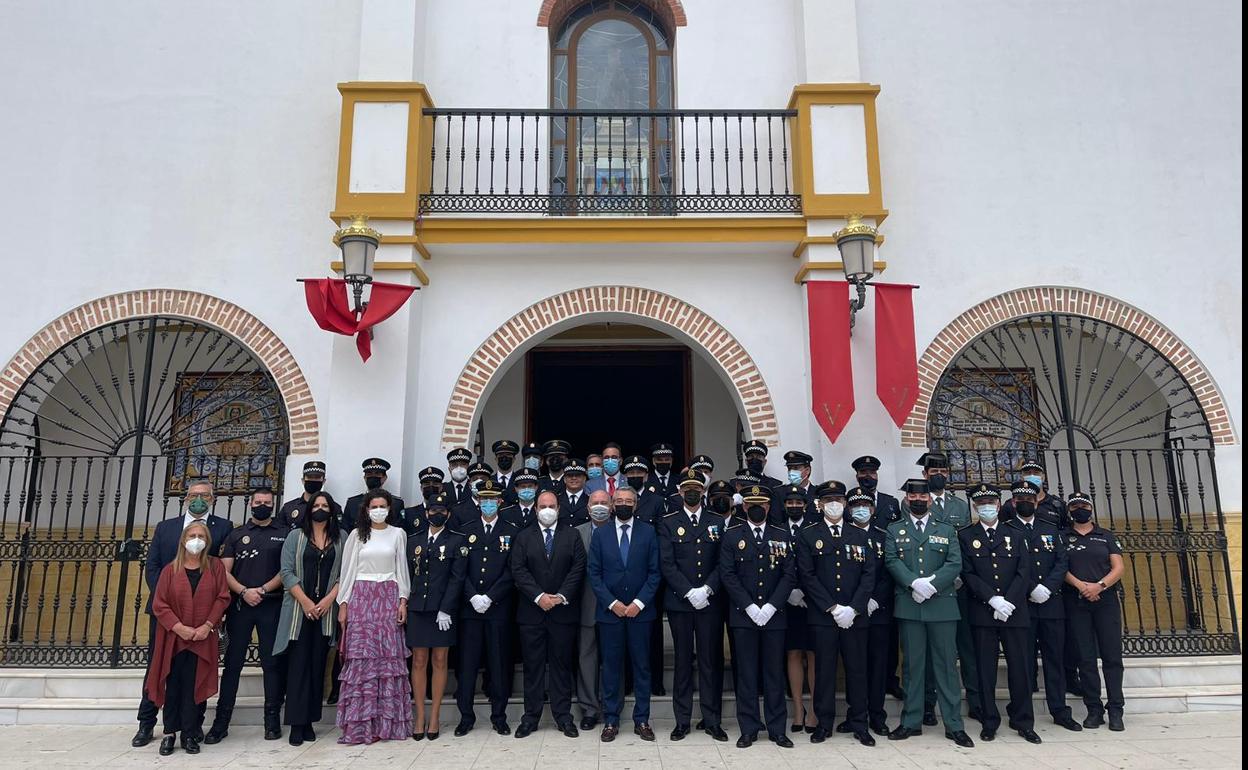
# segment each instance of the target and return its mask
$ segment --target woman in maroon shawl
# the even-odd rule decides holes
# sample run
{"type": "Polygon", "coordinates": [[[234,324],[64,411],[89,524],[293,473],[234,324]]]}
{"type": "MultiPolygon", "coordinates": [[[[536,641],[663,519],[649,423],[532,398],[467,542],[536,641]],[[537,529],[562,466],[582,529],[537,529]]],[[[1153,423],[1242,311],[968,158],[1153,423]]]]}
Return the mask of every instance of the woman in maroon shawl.
{"type": "Polygon", "coordinates": [[[230,595],[223,566],[210,555],[211,536],[205,523],[194,520],[183,529],[175,559],[162,570],[153,597],[152,610],[157,622],[156,637],[146,679],[149,698],[163,710],[163,738],[158,752],[164,757],[173,753],[177,732],[182,731],[181,747],[189,754],[198,754],[205,705],[208,698],[218,691],[218,628],[229,601],[230,595]]]}

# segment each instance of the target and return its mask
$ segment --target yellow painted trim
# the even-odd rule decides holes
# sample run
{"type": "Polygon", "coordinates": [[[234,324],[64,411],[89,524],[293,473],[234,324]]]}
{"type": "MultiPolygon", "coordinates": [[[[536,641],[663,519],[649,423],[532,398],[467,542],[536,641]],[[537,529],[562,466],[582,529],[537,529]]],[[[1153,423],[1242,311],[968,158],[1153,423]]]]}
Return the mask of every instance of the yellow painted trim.
{"type": "Polygon", "coordinates": [[[381,244],[405,244],[413,246],[423,259],[427,260],[431,260],[431,254],[421,240],[419,236],[413,235],[383,235],[381,239],[381,244]]]}
{"type": "Polygon", "coordinates": [[[845,218],[854,213],[875,218],[877,227],[888,214],[883,205],[875,102],[880,90],[879,85],[856,83],[829,83],[825,84],[800,84],[794,87],[788,107],[799,112],[793,123],[793,150],[792,165],[795,184],[802,197],[803,214],[812,218],[845,218]],[[867,155],[868,192],[864,194],[815,194],[812,157],[811,106],[858,104],[864,107],[865,140],[867,155]]]}
{"type": "MultiPolygon", "coordinates": [[[[810,245],[823,244],[834,245],[838,242],[838,238],[832,234],[825,236],[809,236],[802,239],[797,245],[792,254],[793,258],[799,258],[804,250],[810,245]]],[[[885,238],[883,234],[877,233],[875,240],[876,246],[883,245],[885,238]]]]}
{"type": "MultiPolygon", "coordinates": [[[[841,271],[844,267],[842,262],[838,261],[832,262],[810,262],[805,264],[800,267],[794,278],[794,283],[800,284],[804,281],[807,274],[816,270],[828,270],[841,271]]],[[[883,261],[874,261],[873,268],[876,274],[883,272],[887,268],[887,263],[883,261]]]]}
{"type": "Polygon", "coordinates": [[[482,218],[426,217],[420,221],[420,239],[426,244],[494,243],[679,242],[789,242],[796,243],[806,236],[806,223],[802,217],[683,217],[663,218],[641,217],[584,217],[520,219],[516,218],[482,218]]]}
{"type": "Polygon", "coordinates": [[[415,219],[419,193],[428,185],[428,164],[420,160],[429,156],[428,152],[432,139],[431,120],[423,116],[422,109],[433,106],[432,100],[423,84],[415,82],[350,82],[338,84],[342,102],[335,208],[335,212],[362,213],[374,219],[415,219]],[[406,102],[409,106],[409,119],[404,191],[400,193],[350,193],[349,188],[355,105],[361,102],[406,102]]]}
{"type": "MultiPolygon", "coordinates": [[[[411,262],[386,261],[384,262],[374,262],[374,271],[401,271],[406,270],[411,272],[416,275],[422,286],[429,286],[429,278],[419,263],[411,262]]],[[[330,270],[337,272],[341,272],[344,268],[343,261],[334,261],[330,263],[330,270]]]]}

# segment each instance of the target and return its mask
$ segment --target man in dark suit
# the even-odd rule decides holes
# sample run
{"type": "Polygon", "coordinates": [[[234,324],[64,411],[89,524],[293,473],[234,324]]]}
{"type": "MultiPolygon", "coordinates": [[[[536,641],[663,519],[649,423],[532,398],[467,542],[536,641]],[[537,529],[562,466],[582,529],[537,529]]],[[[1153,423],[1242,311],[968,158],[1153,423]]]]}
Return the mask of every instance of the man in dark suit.
{"type": "Polygon", "coordinates": [[[603,664],[604,727],[600,737],[603,742],[613,741],[619,733],[619,721],[623,703],[624,653],[627,648],[633,675],[635,701],[633,711],[634,733],[646,741],[655,741],[655,735],[649,724],[651,686],[650,649],[651,627],[657,617],[654,602],[660,580],[658,538],[652,525],[634,520],[637,494],[630,486],[618,487],[612,501],[614,522],[598,529],[592,536],[588,560],[588,575],[597,605],[595,617],[603,664]]]}
{"type": "MultiPolygon", "coordinates": [[[[888,664],[890,659],[889,642],[889,628],[893,622],[894,585],[891,575],[884,565],[886,531],[873,527],[873,496],[856,487],[847,491],[846,502],[850,524],[867,534],[872,554],[876,561],[875,583],[867,604],[868,626],[867,675],[867,703],[869,728],[878,735],[887,736],[889,732],[884,704],[888,664]]],[[[846,721],[844,730],[838,725],[838,732],[848,731],[850,725],[846,721]]]]}
{"type": "Polygon", "coordinates": [[[468,482],[468,469],[472,459],[472,453],[467,448],[457,447],[447,453],[448,472],[449,480],[444,483],[444,491],[452,502],[452,508],[469,499],[471,491],[468,482]]]}
{"type": "Polygon", "coordinates": [[[577,603],[586,568],[586,554],[580,535],[570,523],[559,520],[557,495],[549,490],[538,494],[538,524],[516,534],[512,545],[510,563],[517,592],[517,615],[523,659],[524,713],[515,734],[517,738],[527,737],[537,729],[543,707],[547,676],[549,672],[551,710],[560,731],[570,738],[579,736],[571,712],[573,658],[576,650],[576,635],[579,618],[577,603]]]}
{"type": "Polygon", "coordinates": [[[508,440],[494,441],[491,448],[495,459],[494,465],[497,469],[494,479],[504,491],[504,505],[510,505],[516,501],[515,494],[513,487],[514,465],[516,456],[520,451],[520,446],[516,442],[508,440]]]}
{"type": "Polygon", "coordinates": [[[572,446],[567,442],[556,438],[545,442],[542,446],[542,456],[547,472],[539,478],[539,491],[546,491],[561,492],[564,488],[563,478],[572,446]]]}
{"type": "Polygon", "coordinates": [[[585,463],[579,459],[569,458],[565,465],[562,478],[563,490],[557,493],[560,518],[575,527],[589,521],[588,509],[587,470],[585,463]]]}
{"type": "MultiPolygon", "coordinates": [[[[367,458],[362,463],[364,482],[367,490],[383,489],[388,477],[387,473],[391,466],[389,462],[381,458],[367,458]]],[[[356,527],[363,502],[364,492],[350,497],[345,504],[340,525],[341,532],[350,534],[356,527]]],[[[387,524],[402,527],[405,502],[401,497],[393,494],[393,502],[387,524]]]]}
{"type": "MultiPolygon", "coordinates": [[[[157,525],[149,546],[144,568],[144,574],[149,593],[146,610],[149,616],[149,630],[148,653],[150,659],[156,635],[156,618],[151,614],[152,597],[161,572],[165,566],[174,560],[183,529],[193,521],[206,521],[211,539],[211,553],[219,555],[220,547],[233,527],[228,519],[218,517],[209,513],[215,500],[213,485],[207,481],[192,482],[187,489],[182,515],[162,521],[157,525]]],[[[152,740],[159,709],[147,696],[147,690],[145,682],[137,717],[140,727],[131,741],[134,748],[145,746],[152,740]]]]}
{"type": "Polygon", "coordinates": [[[638,520],[657,526],[659,521],[666,514],[666,495],[654,484],[648,482],[649,466],[643,457],[638,454],[625,458],[622,472],[626,484],[637,492],[637,506],[634,514],[638,520]]]}
{"type": "Polygon", "coordinates": [[[653,485],[664,501],[677,492],[677,480],[673,469],[674,451],[672,445],[665,443],[655,443],[650,449],[652,473],[647,481],[647,486],[653,485]]]}
{"type": "MultiPolygon", "coordinates": [[[[872,456],[860,456],[850,464],[855,473],[858,488],[871,497],[873,514],[872,528],[887,531],[889,525],[902,517],[901,507],[897,497],[878,490],[880,460],[872,456]]],[[[893,615],[889,629],[887,676],[886,692],[899,700],[904,700],[904,696],[897,673],[899,662],[900,637],[898,620],[893,615]]]]}
{"type": "Polygon", "coordinates": [[[753,744],[761,727],[758,704],[760,671],[767,732],[771,741],[784,748],[792,748],[794,743],[786,736],[785,677],[785,629],[787,600],[796,583],[794,551],[789,530],[766,524],[771,490],[757,484],[742,491],[748,522],[730,528],[721,540],[719,567],[722,585],[728,597],[730,627],[734,641],[737,700],[737,717],[741,732],[736,747],[745,749],[753,744]]]}
{"type": "MultiPolygon", "coordinates": [[[[598,639],[596,631],[596,617],[597,603],[590,581],[587,576],[580,595],[580,626],[578,635],[577,670],[577,699],[582,711],[581,730],[589,730],[595,727],[603,711],[601,692],[601,671],[598,639]]],[[[590,494],[590,521],[576,528],[588,555],[593,532],[612,523],[611,499],[604,489],[590,494]]]]}

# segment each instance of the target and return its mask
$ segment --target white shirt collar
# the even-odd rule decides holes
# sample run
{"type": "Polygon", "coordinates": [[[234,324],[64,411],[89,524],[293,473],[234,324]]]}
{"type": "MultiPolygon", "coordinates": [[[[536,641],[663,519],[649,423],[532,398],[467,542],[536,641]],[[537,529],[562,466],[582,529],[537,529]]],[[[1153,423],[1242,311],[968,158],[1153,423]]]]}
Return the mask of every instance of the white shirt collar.
{"type": "Polygon", "coordinates": [[[206,527],[209,514],[205,514],[202,518],[195,518],[189,513],[184,513],[183,522],[183,530],[194,521],[201,521],[206,527]]]}
{"type": "Polygon", "coordinates": [[[981,525],[985,532],[991,534],[995,529],[997,525],[995,524],[991,525],[991,526],[981,521],[981,525]]]}
{"type": "Polygon", "coordinates": [[[830,531],[832,531],[834,527],[839,527],[842,533],[844,532],[845,522],[844,518],[839,522],[833,522],[829,520],[825,517],[824,521],[827,525],[830,531]]]}
{"type": "Polygon", "coordinates": [[[486,527],[492,527],[498,524],[499,519],[496,515],[492,520],[488,520],[481,516],[481,521],[484,529],[486,527]]]}
{"type": "Polygon", "coordinates": [[[614,519],[617,532],[617,537],[626,525],[630,531],[635,531],[635,522],[633,517],[626,521],[622,521],[617,518],[614,519]]]}
{"type": "Polygon", "coordinates": [[[916,517],[912,514],[910,514],[910,517],[914,526],[918,527],[920,524],[926,528],[930,514],[926,514],[922,517],[916,517]]]}
{"type": "Polygon", "coordinates": [[[757,538],[760,532],[765,535],[766,524],[755,524],[751,522],[748,524],[751,528],[753,537],[757,538]]]}
{"type": "Polygon", "coordinates": [[[690,509],[687,505],[683,507],[684,514],[692,520],[695,516],[699,517],[703,515],[702,507],[700,504],[697,509],[690,509]]]}
{"type": "Polygon", "coordinates": [[[796,521],[789,519],[787,522],[788,527],[791,531],[794,526],[800,529],[805,523],[804,518],[796,521]]]}

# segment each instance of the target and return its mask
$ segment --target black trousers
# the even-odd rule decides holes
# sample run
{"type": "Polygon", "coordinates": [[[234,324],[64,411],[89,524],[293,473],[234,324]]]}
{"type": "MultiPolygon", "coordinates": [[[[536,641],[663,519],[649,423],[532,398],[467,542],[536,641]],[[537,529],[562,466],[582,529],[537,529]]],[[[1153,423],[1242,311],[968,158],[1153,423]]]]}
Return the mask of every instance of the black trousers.
{"type": "MultiPolygon", "coordinates": [[[[137,718],[141,729],[154,730],[160,710],[150,699],[147,694],[147,682],[145,674],[139,708],[137,714],[137,718]]],[[[149,614],[149,637],[147,655],[149,663],[153,652],[155,637],[157,633],[158,624],[154,616],[149,614]]],[[[197,705],[199,715],[198,724],[202,726],[203,718],[207,706],[206,701],[197,705]]]]}
{"type": "Polygon", "coordinates": [[[184,650],[173,657],[170,670],[166,680],[166,699],[162,716],[164,734],[182,732],[194,736],[201,735],[206,703],[197,704],[194,695],[199,658],[189,650],[184,650]]]}
{"type": "Polygon", "coordinates": [[[236,700],[240,677],[254,630],[259,637],[259,654],[263,677],[264,703],[264,722],[267,729],[278,727],[285,688],[285,667],[279,665],[272,655],[282,602],[278,599],[264,599],[255,608],[236,598],[227,612],[225,623],[228,640],[213,726],[226,729],[230,723],[236,700]]]}
{"type": "Polygon", "coordinates": [[[478,617],[461,616],[457,645],[459,649],[459,665],[457,677],[456,698],[462,721],[475,722],[474,697],[478,672],[484,664],[487,673],[483,681],[483,688],[489,699],[491,708],[491,723],[506,723],[506,705],[511,693],[511,618],[486,619],[478,617]]]}
{"type": "Polygon", "coordinates": [[[884,726],[887,721],[887,714],[885,710],[885,699],[889,671],[895,672],[895,668],[889,669],[892,652],[889,647],[892,642],[892,622],[869,625],[867,631],[867,673],[866,692],[869,725],[874,726],[884,726]]]}
{"type": "Polygon", "coordinates": [[[520,624],[519,630],[523,661],[524,712],[522,722],[534,727],[539,723],[547,690],[547,678],[549,675],[549,697],[552,714],[557,724],[561,726],[572,722],[571,705],[573,690],[573,660],[576,650],[577,624],[548,623],[542,625],[520,624]]]}
{"type": "Polygon", "coordinates": [[[995,626],[973,626],[981,698],[982,727],[986,730],[998,730],[1002,719],[994,695],[997,682],[998,646],[1004,649],[1007,668],[1007,681],[1010,701],[1006,704],[1010,726],[1019,729],[1032,729],[1034,725],[1034,712],[1031,696],[1031,665],[1027,657],[1032,654],[1032,647],[1029,641],[1030,627],[995,626]]]}
{"type": "Polygon", "coordinates": [[[695,656],[696,649],[697,683],[701,718],[707,728],[721,725],[723,669],[723,614],[720,603],[714,603],[704,610],[687,612],[667,612],[673,641],[675,659],[672,698],[676,724],[687,726],[691,723],[695,656]]]}
{"type": "Polygon", "coordinates": [[[785,630],[735,627],[731,629],[735,649],[734,668],[736,672],[737,699],[736,703],[738,724],[743,735],[756,735],[763,726],[759,717],[759,697],[761,684],[767,733],[772,739],[786,736],[786,677],[785,630]]]}
{"type": "Polygon", "coordinates": [[[1080,681],[1083,692],[1083,699],[1089,715],[1103,714],[1107,708],[1110,715],[1121,715],[1124,710],[1121,611],[1118,591],[1104,591],[1097,602],[1089,602],[1074,593],[1065,593],[1067,619],[1077,644],[1080,681]],[[1098,651],[1104,675],[1106,702],[1101,702],[1101,679],[1097,669],[1098,651]]]}
{"type": "Polygon", "coordinates": [[[900,661],[900,638],[898,621],[895,616],[889,619],[888,630],[886,680],[886,689],[900,688],[901,684],[898,672],[900,661]]]}
{"type": "Polygon", "coordinates": [[[844,629],[836,625],[812,625],[808,627],[813,636],[815,654],[814,708],[819,727],[830,733],[835,727],[838,659],[844,662],[846,699],[848,704],[847,721],[853,733],[865,733],[868,725],[867,679],[867,649],[869,630],[866,625],[844,629]]]}
{"type": "Polygon", "coordinates": [[[665,609],[665,582],[661,580],[654,599],[656,611],[655,619],[651,627],[651,636],[649,644],[649,666],[652,679],[651,686],[652,692],[660,694],[665,693],[664,676],[665,671],[664,660],[664,654],[665,644],[662,621],[665,609]]]}
{"type": "Polygon", "coordinates": [[[330,639],[322,634],[320,622],[309,622],[305,619],[300,619],[303,625],[298,638],[290,642],[285,652],[278,660],[279,665],[285,664],[286,677],[285,712],[284,725],[310,725],[321,721],[324,690],[324,675],[329,649],[330,639]]]}
{"type": "MultiPolygon", "coordinates": [[[[1035,683],[1037,675],[1037,652],[1042,660],[1046,704],[1050,714],[1056,719],[1071,716],[1071,710],[1066,702],[1066,680],[1064,662],[1065,651],[1066,623],[1063,618],[1039,618],[1034,611],[1031,615],[1031,633],[1028,640],[1032,642],[1032,648],[1028,655],[1028,661],[1031,665],[1030,682],[1035,683]]],[[[1060,600],[1060,597],[1053,596],[1048,601],[1060,600]]]]}

